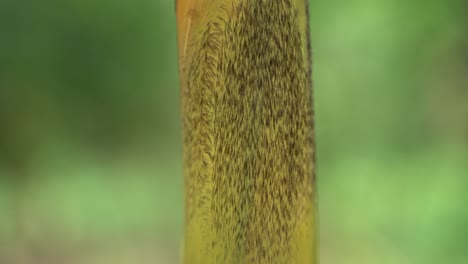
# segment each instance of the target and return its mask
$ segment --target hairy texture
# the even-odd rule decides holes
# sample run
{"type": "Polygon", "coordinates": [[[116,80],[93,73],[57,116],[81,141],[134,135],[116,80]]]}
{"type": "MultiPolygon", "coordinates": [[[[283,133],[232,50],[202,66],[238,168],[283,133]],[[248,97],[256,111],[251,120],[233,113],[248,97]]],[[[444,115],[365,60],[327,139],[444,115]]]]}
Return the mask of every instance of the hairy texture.
{"type": "Polygon", "coordinates": [[[186,214],[185,263],[194,264],[307,263],[316,264],[315,242],[314,169],[314,136],[306,1],[290,0],[244,0],[227,7],[220,5],[217,13],[206,19],[202,28],[189,39],[190,58],[182,71],[185,77],[182,92],[186,194],[186,214]]]}

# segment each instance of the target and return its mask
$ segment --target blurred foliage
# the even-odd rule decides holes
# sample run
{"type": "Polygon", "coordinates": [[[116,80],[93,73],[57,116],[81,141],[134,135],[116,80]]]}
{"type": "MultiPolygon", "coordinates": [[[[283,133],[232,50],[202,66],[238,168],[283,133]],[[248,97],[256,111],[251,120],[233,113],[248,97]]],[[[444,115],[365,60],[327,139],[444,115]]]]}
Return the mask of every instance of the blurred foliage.
{"type": "MultiPolygon", "coordinates": [[[[183,208],[180,116],[174,7],[174,0],[92,1],[54,1],[2,0],[0,4],[0,263],[177,263],[179,242],[182,236],[183,208]]],[[[458,0],[373,1],[369,0],[334,1],[311,0],[311,20],[318,154],[321,256],[322,263],[466,263],[468,240],[465,234],[468,213],[463,207],[468,178],[468,35],[466,30],[468,3],[458,0]]]]}

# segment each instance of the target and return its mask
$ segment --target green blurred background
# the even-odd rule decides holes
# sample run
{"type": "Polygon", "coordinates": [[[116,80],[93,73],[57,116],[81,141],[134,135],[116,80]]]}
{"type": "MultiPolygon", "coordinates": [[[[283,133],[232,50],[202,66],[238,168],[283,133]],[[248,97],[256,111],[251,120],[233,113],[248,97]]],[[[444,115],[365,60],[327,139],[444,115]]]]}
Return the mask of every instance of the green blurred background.
{"type": "MultiPolygon", "coordinates": [[[[178,263],[179,245],[183,231],[183,202],[182,157],[174,0],[72,0],[64,1],[0,0],[0,264],[178,263]]],[[[468,3],[461,0],[376,0],[311,1],[311,19],[318,153],[321,264],[364,264],[385,263],[412,264],[466,263],[468,256],[468,211],[463,208],[467,198],[468,172],[468,3]]]]}

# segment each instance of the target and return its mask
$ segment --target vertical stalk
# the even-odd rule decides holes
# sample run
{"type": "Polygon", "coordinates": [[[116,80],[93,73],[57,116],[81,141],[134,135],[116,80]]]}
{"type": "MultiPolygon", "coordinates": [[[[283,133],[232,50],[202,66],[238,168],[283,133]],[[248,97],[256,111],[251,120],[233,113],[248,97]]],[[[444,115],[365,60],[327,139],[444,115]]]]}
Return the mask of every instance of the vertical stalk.
{"type": "Polygon", "coordinates": [[[308,14],[307,0],[178,0],[177,9],[183,124],[185,194],[185,234],[183,252],[183,264],[252,264],[265,263],[292,264],[317,264],[316,246],[315,169],[315,155],[308,14]]]}

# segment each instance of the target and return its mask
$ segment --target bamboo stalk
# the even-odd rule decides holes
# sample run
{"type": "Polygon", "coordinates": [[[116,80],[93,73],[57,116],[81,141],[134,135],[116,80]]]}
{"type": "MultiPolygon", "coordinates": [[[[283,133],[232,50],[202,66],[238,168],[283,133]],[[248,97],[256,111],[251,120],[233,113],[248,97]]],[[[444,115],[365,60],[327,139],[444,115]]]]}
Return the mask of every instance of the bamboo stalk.
{"type": "Polygon", "coordinates": [[[178,0],[177,11],[183,128],[185,193],[185,235],[183,249],[183,264],[247,264],[252,263],[317,264],[316,240],[315,171],[315,150],[311,82],[310,50],[307,0],[178,0]]]}

